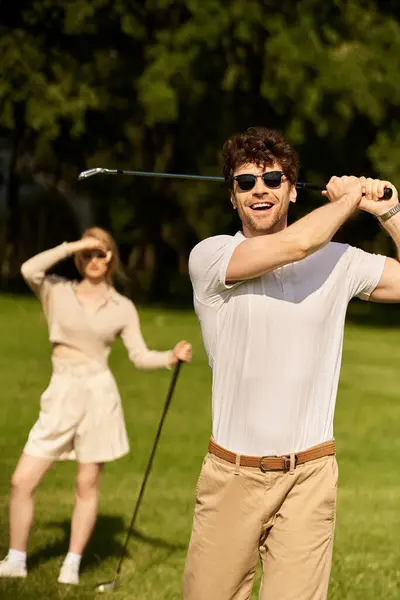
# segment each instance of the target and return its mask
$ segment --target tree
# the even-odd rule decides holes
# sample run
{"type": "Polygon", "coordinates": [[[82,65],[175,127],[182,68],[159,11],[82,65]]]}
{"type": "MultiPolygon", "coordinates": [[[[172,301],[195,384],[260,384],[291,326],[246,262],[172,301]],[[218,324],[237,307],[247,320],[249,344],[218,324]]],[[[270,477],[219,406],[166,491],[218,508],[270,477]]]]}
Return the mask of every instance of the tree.
{"type": "MultiPolygon", "coordinates": [[[[349,4],[343,0],[322,4],[316,0],[289,1],[227,0],[153,0],[149,2],[112,0],[38,0],[10,13],[0,43],[4,79],[0,87],[1,125],[14,133],[14,158],[11,173],[20,172],[24,164],[37,171],[51,173],[55,183],[92,193],[97,223],[114,229],[133,278],[132,291],[145,290],[148,298],[169,299],[172,293],[190,292],[185,275],[188,252],[197,240],[220,230],[231,231],[237,226],[222,186],[167,181],[99,179],[76,185],[75,176],[84,167],[99,166],[219,174],[221,165],[220,147],[228,135],[251,124],[262,124],[284,130],[302,156],[302,177],[324,182],[332,173],[381,174],[396,177],[400,154],[389,150],[400,136],[398,121],[400,83],[397,77],[400,35],[396,4],[357,0],[349,4]]],[[[366,238],[382,243],[374,220],[350,221],[351,238],[360,243],[366,238]]],[[[15,185],[10,196],[9,240],[14,239],[20,218],[15,185]]],[[[295,217],[315,204],[315,196],[303,196],[295,217]]]]}

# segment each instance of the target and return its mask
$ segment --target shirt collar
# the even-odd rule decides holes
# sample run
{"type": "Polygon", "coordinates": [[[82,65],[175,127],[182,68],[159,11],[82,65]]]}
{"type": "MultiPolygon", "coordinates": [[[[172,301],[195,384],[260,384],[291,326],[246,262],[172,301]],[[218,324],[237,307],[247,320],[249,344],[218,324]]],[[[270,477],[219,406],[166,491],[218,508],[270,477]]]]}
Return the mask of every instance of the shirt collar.
{"type": "MultiPolygon", "coordinates": [[[[114,287],[110,286],[109,287],[106,296],[105,300],[99,306],[99,308],[105,305],[110,301],[114,302],[115,304],[119,305],[121,300],[120,295],[115,289],[114,287]]],[[[76,288],[79,282],[75,280],[70,282],[74,292],[76,291],[76,288]]]]}
{"type": "Polygon", "coordinates": [[[120,299],[121,301],[120,294],[112,287],[111,286],[108,292],[107,298],[117,304],[117,305],[120,304],[120,299]]]}

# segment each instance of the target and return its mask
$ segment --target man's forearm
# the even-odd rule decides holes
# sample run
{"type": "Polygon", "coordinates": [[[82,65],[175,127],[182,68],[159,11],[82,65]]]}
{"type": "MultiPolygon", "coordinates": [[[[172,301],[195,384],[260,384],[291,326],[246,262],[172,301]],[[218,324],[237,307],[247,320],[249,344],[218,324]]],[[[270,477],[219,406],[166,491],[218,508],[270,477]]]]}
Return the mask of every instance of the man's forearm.
{"type": "Polygon", "coordinates": [[[382,222],[382,226],[392,239],[396,247],[396,258],[400,263],[400,213],[397,213],[388,220],[383,223],[382,222]]]}
{"type": "Polygon", "coordinates": [[[302,240],[303,245],[306,255],[313,253],[328,243],[340,228],[357,209],[359,201],[356,194],[348,195],[337,201],[323,206],[310,213],[290,226],[284,233],[294,235],[296,239],[302,240]]]}
{"type": "Polygon", "coordinates": [[[280,232],[273,234],[269,234],[247,239],[236,248],[227,269],[226,276],[227,282],[232,282],[255,278],[277,268],[302,259],[318,250],[327,244],[347,219],[351,216],[358,206],[359,198],[356,193],[352,193],[336,201],[318,208],[280,232]]]}

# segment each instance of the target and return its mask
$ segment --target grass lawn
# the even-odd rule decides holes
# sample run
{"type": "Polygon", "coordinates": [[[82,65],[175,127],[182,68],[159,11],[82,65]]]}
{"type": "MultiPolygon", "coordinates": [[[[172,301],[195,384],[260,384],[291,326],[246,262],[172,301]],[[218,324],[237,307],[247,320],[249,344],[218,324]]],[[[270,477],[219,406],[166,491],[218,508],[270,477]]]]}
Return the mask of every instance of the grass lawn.
{"type": "MultiPolygon", "coordinates": [[[[399,541],[400,509],[400,407],[398,366],[400,362],[399,331],[347,325],[345,347],[335,426],[340,472],[340,484],[334,562],[329,600],[398,600],[400,596],[400,546],[399,541]]],[[[195,486],[210,431],[210,376],[196,320],[192,313],[141,309],[142,330],[150,347],[165,349],[183,337],[193,342],[195,359],[192,364],[183,368],[165,425],[139,518],[137,529],[130,545],[120,588],[112,596],[117,600],[179,600],[184,560],[191,527],[195,486]]],[[[56,584],[59,565],[68,546],[70,512],[72,508],[75,464],[59,463],[45,479],[37,494],[36,518],[29,549],[29,578],[24,582],[0,580],[0,599],[9,600],[48,598],[79,599],[94,598],[94,585],[112,577],[149,454],[171,376],[170,372],[139,372],[129,363],[123,346],[117,342],[111,357],[111,365],[120,387],[131,444],[132,453],[107,467],[103,479],[99,521],[83,562],[80,587],[72,589],[56,584]]],[[[0,387],[3,393],[0,408],[0,553],[5,555],[7,548],[8,481],[29,431],[37,416],[40,395],[47,385],[50,374],[49,348],[46,327],[37,302],[33,298],[0,298],[0,387]]],[[[258,580],[252,598],[257,598],[258,580]]]]}

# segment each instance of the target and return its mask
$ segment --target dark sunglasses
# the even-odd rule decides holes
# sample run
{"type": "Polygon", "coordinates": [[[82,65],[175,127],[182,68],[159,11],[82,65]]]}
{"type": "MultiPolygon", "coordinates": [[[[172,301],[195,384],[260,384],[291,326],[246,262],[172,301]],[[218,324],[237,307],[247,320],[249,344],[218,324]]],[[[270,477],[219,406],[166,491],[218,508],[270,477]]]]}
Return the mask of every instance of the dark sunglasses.
{"type": "Polygon", "coordinates": [[[264,185],[269,188],[276,188],[280,187],[284,173],[281,171],[270,171],[259,175],[251,174],[243,174],[237,175],[232,177],[232,179],[237,181],[238,186],[241,191],[249,191],[254,188],[256,184],[257,178],[262,178],[264,185]]]}
{"type": "Polygon", "coordinates": [[[92,258],[104,259],[106,258],[106,254],[101,250],[88,250],[90,251],[85,251],[81,254],[83,259],[88,261],[94,259],[92,258]]]}

